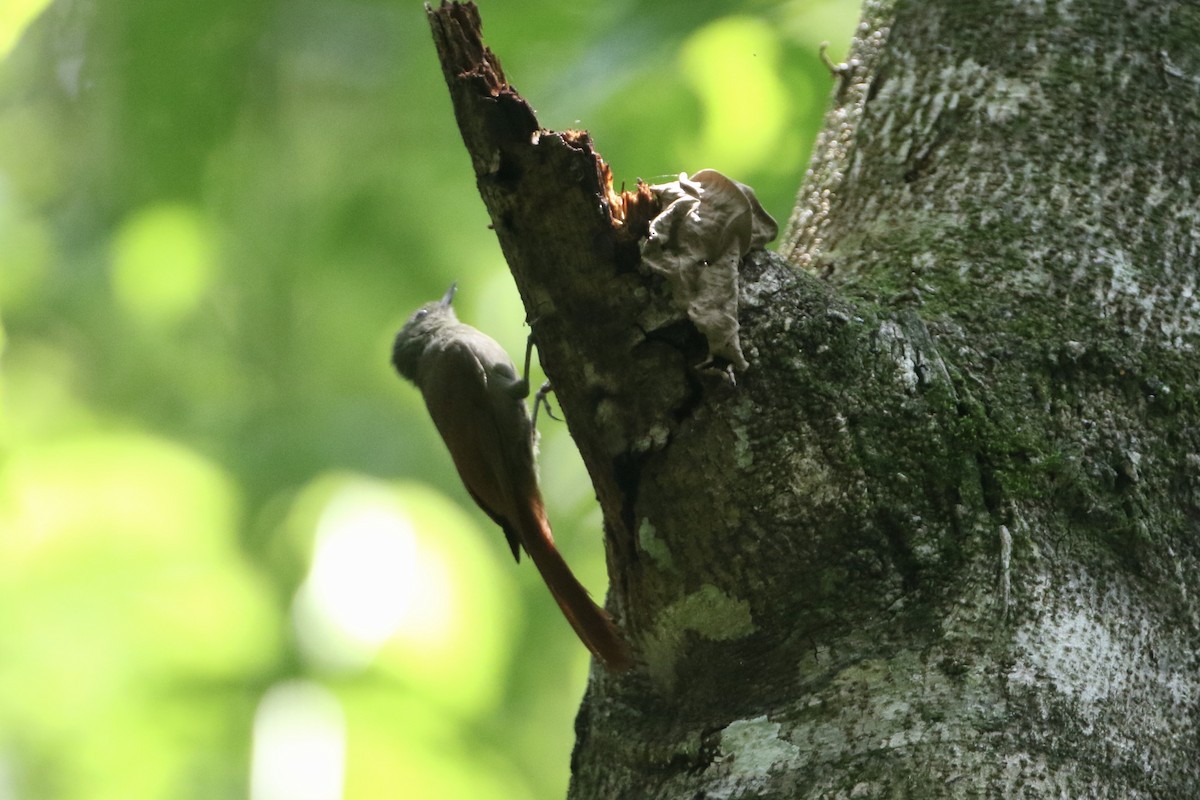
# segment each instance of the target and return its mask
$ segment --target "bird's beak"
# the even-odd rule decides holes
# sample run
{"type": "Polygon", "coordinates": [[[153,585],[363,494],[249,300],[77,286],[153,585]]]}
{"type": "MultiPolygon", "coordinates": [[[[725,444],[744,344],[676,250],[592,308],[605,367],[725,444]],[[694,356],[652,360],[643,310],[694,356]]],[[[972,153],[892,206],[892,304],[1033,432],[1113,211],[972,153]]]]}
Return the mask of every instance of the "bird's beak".
{"type": "Polygon", "coordinates": [[[450,286],[440,302],[443,307],[449,307],[456,291],[457,283],[453,282],[450,286]]]}

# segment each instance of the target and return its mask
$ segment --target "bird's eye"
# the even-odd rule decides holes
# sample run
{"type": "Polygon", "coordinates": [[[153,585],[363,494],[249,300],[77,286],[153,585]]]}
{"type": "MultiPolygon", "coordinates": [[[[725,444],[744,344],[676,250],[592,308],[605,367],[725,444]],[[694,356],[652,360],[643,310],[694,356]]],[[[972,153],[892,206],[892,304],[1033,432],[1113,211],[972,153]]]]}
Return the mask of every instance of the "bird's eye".
{"type": "Polygon", "coordinates": [[[414,321],[419,320],[425,317],[428,313],[428,309],[421,308],[413,316],[414,321]]]}

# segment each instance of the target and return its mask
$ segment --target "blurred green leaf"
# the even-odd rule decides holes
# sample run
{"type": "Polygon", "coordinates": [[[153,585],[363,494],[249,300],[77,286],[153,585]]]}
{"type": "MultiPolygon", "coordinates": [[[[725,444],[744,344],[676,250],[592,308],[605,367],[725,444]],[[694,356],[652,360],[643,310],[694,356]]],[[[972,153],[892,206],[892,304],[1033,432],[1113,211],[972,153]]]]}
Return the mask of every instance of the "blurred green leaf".
{"type": "MultiPolygon", "coordinates": [[[[530,563],[513,564],[501,532],[470,502],[414,388],[398,380],[388,364],[392,336],[411,310],[458,280],[460,316],[492,334],[519,360],[528,329],[462,148],[421,5],[368,0],[56,1],[46,6],[26,0],[0,10],[0,656],[0,793],[43,800],[246,797],[265,715],[304,732],[303,710],[324,708],[344,751],[345,797],[562,797],[566,784],[575,713],[589,662],[530,563]]],[[[589,128],[620,183],[718,166],[753,187],[773,215],[785,217],[834,82],[815,54],[822,38],[840,58],[857,17],[854,0],[555,3],[484,0],[482,12],[488,42],[548,126],[589,128]]],[[[542,424],[542,481],[557,540],[583,581],[599,596],[607,576],[595,497],[563,424],[542,424]]]]}
{"type": "Polygon", "coordinates": [[[112,248],[112,284],[118,303],[141,321],[153,324],[173,323],[194,310],[205,293],[210,290],[216,266],[212,235],[202,214],[195,208],[180,204],[158,204],[135,212],[115,233],[112,248]]]}
{"type": "Polygon", "coordinates": [[[206,750],[231,749],[225,715],[242,711],[240,700],[220,701],[226,686],[254,680],[278,657],[279,621],[260,576],[245,562],[236,546],[237,500],[234,487],[216,467],[179,446],[138,435],[109,434],[62,441],[10,454],[0,472],[0,621],[0,712],[12,747],[49,747],[43,779],[61,784],[64,797],[156,797],[186,787],[190,764],[206,750]],[[138,754],[153,753],[152,768],[140,773],[123,765],[138,754]],[[172,717],[187,723],[181,730],[164,727],[172,717]]]}

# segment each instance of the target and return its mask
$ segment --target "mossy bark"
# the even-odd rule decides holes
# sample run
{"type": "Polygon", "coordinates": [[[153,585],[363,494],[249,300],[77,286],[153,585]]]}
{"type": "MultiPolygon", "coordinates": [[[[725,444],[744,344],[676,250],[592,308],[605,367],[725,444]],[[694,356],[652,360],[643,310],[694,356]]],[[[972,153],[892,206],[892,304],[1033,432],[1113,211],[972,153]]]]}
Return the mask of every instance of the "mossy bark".
{"type": "Polygon", "coordinates": [[[640,654],[640,665],[622,676],[595,673],[580,713],[571,798],[1200,797],[1200,439],[1197,272],[1200,268],[1200,11],[1179,3],[940,2],[869,3],[850,60],[835,80],[833,107],[779,253],[753,253],[742,265],[739,318],[748,368],[736,381],[698,369],[706,347],[612,225],[612,201],[585,136],[529,132],[524,114],[503,109],[510,86],[447,66],[446,74],[485,200],[529,308],[536,342],[602,501],[612,580],[609,602],[640,654]]]}

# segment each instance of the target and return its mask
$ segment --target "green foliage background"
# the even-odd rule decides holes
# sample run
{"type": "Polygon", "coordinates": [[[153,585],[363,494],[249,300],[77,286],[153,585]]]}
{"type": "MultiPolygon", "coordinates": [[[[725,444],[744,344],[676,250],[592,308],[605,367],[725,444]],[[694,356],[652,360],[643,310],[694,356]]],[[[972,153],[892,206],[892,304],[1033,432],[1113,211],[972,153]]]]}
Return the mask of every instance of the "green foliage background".
{"type": "MultiPolygon", "coordinates": [[[[527,563],[515,567],[500,535],[466,497],[414,391],[388,369],[389,340],[412,308],[459,280],[458,314],[520,353],[524,316],[473,184],[419,2],[358,0],[72,0],[8,0],[0,8],[0,734],[0,798],[236,798],[312,800],[339,798],[557,798],[565,791],[575,712],[589,661],[527,563]]],[[[815,54],[823,39],[839,59],[857,19],[854,0],[701,2],[496,0],[481,3],[487,40],[547,128],[587,127],[620,181],[657,180],[711,166],[754,186],[775,217],[785,220],[833,82],[815,54]]],[[[606,587],[598,511],[564,425],[544,423],[541,465],[550,514],[566,556],[598,597],[606,587]]]]}

